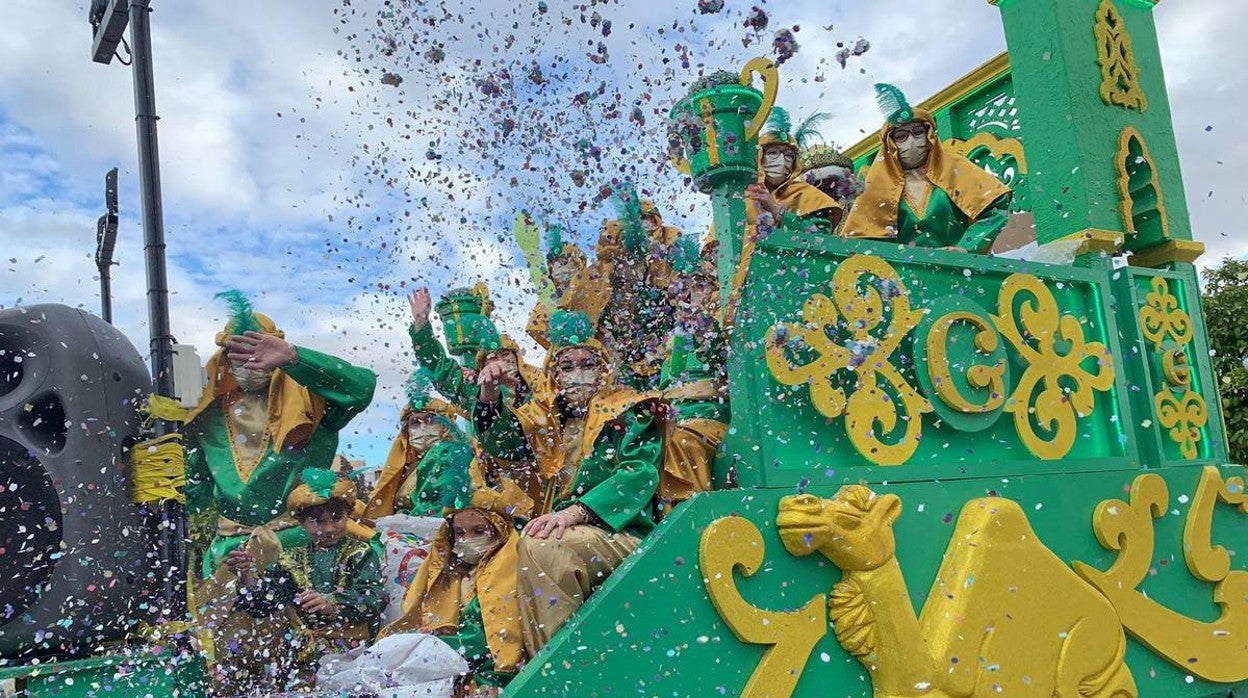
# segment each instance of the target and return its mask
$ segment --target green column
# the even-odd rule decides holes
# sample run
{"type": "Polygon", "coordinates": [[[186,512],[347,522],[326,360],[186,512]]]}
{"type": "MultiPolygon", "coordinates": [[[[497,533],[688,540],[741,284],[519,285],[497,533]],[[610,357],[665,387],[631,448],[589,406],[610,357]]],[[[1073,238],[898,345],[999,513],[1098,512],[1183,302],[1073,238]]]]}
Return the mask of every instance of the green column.
{"type": "Polygon", "coordinates": [[[1026,145],[1038,241],[1042,243],[1080,234],[1090,239],[1084,250],[1107,251],[1118,248],[1115,239],[1122,236],[1121,247],[1133,253],[1132,263],[1150,266],[1192,261],[1203,247],[1193,241],[1155,28],[1152,0],[998,0],[1006,35],[1020,112],[1027,137],[1026,145]]]}

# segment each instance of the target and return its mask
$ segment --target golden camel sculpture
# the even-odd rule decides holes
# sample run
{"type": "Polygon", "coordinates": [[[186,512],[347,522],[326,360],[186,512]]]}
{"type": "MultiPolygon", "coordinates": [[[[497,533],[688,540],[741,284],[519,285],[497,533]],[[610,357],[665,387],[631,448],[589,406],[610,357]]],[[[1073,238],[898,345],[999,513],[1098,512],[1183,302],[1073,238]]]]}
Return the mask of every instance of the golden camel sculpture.
{"type": "Polygon", "coordinates": [[[956,698],[1020,695],[1067,698],[1135,697],[1138,689],[1124,660],[1126,639],[1119,619],[1111,603],[1040,542],[1020,507],[1010,500],[989,497],[970,500],[962,509],[950,543],[921,613],[916,617],[895,551],[893,524],[902,511],[896,495],[877,495],[865,486],[843,486],[831,500],[804,494],[782,498],[776,523],[788,552],[800,556],[820,552],[844,573],[832,591],[829,612],[838,642],[869,670],[876,698],[945,697],[956,698]]]}

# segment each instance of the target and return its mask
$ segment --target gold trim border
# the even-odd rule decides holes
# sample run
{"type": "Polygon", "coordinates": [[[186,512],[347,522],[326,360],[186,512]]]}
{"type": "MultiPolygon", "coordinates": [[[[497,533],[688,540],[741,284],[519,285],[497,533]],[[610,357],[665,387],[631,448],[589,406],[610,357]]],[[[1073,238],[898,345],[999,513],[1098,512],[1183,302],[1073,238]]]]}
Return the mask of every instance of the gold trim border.
{"type": "MultiPolygon", "coordinates": [[[[968,73],[953,83],[917,105],[917,107],[934,113],[943,109],[959,99],[993,81],[1010,70],[1009,52],[1003,52],[968,73]]],[[[843,152],[855,161],[879,145],[878,133],[873,130],[870,134],[843,152]]]]}
{"type": "Polygon", "coordinates": [[[1088,228],[1068,235],[1060,239],[1067,240],[1080,237],[1084,239],[1075,254],[1080,255],[1090,253],[1102,253],[1113,255],[1120,253],[1125,237],[1122,232],[1095,228],[1088,228]]]}

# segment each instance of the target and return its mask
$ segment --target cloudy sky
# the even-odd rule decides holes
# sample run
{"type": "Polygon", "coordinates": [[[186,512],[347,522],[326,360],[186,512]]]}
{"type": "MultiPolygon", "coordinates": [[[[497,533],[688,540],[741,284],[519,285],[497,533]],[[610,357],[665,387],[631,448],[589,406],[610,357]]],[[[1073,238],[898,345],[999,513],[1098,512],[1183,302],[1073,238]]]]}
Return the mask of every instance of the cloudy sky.
{"type": "MultiPolygon", "coordinates": [[[[286,330],[289,339],[372,367],[382,376],[375,404],[344,433],[343,450],[377,464],[389,443],[409,362],[403,289],[426,284],[437,293],[484,278],[495,292],[504,330],[519,338],[532,298],[519,251],[510,238],[509,219],[520,208],[570,227],[586,246],[607,211],[595,201],[599,187],[614,178],[631,180],[659,203],[668,219],[700,234],[710,216],[707,200],[686,190],[664,163],[664,113],[700,71],[741,66],[749,57],[768,52],[776,29],[796,27],[800,50],[782,69],[781,102],[799,117],[820,110],[833,116],[824,134],[844,146],[878,125],[870,84],[894,82],[918,101],[1006,48],[997,11],[982,0],[833,0],[760,3],[771,21],[761,33],[742,26],[753,3],[729,0],[718,13],[700,14],[697,1],[564,3],[557,0],[460,4],[391,0],[272,0],[247,4],[153,0],[154,52],[174,334],[207,357],[225,316],[213,293],[239,287],[286,330]],[[864,36],[871,49],[842,68],[834,59],[839,42],[851,44],[864,36]]],[[[9,30],[0,42],[0,308],[54,301],[98,311],[98,282],[92,258],[105,170],[119,166],[122,220],[114,279],[115,322],[142,348],[147,338],[132,85],[127,67],[92,64],[85,0],[16,0],[6,6],[9,30]]],[[[1248,3],[1166,2],[1155,10],[1195,235],[1210,247],[1205,261],[1248,253],[1248,243],[1234,224],[1244,204],[1248,143],[1236,130],[1248,83],[1248,47],[1237,30],[1248,25],[1248,3]]]]}

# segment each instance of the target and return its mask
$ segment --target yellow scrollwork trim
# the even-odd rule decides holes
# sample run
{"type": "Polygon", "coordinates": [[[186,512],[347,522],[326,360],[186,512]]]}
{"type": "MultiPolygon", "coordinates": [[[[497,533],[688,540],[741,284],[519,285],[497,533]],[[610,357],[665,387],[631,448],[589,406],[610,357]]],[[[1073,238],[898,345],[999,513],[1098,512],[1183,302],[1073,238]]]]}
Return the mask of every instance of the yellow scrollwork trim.
{"type": "Polygon", "coordinates": [[[1159,276],[1152,279],[1150,292],[1145,296],[1145,303],[1140,312],[1140,326],[1145,338],[1154,344],[1159,350],[1164,340],[1168,337],[1180,345],[1186,345],[1193,338],[1193,330],[1189,315],[1181,309],[1179,300],[1170,290],[1168,282],[1165,278],[1159,276]]]}
{"type": "Polygon", "coordinates": [[[993,134],[985,131],[977,132],[970,140],[948,139],[943,144],[947,149],[965,156],[980,146],[985,147],[995,158],[1000,159],[1007,155],[1012,156],[1017,164],[1021,174],[1026,174],[1028,170],[1027,161],[1022,142],[1015,138],[999,138],[993,134]]]}
{"type": "MultiPolygon", "coordinates": [[[[1119,197],[1120,212],[1126,233],[1134,235],[1138,232],[1134,212],[1134,197],[1131,190],[1131,176],[1130,165],[1146,166],[1150,173],[1149,187],[1155,192],[1156,202],[1155,207],[1163,238],[1170,238],[1169,221],[1157,168],[1142,134],[1135,127],[1127,126],[1120,135],[1118,147],[1115,157],[1115,167],[1118,175],[1116,181],[1119,197]],[[1137,161],[1131,154],[1131,145],[1133,141],[1139,144],[1140,152],[1137,161]]],[[[1151,248],[1133,255],[1132,260],[1138,260],[1137,266],[1153,266],[1145,263],[1156,258],[1165,256],[1151,251],[1155,248],[1151,248]]],[[[1199,245],[1196,257],[1204,250],[1203,244],[1186,241],[1173,241],[1199,245]]]]}
{"type": "Polygon", "coordinates": [[[1185,348],[1193,340],[1193,328],[1190,317],[1180,306],[1179,300],[1171,291],[1168,281],[1162,277],[1153,277],[1151,287],[1139,312],[1139,323],[1143,335],[1161,354],[1162,375],[1166,383],[1154,397],[1154,408],[1158,423],[1164,429],[1171,440],[1178,445],[1183,459],[1194,459],[1198,457],[1201,432],[1208,422],[1207,404],[1202,396],[1191,389],[1191,371],[1185,348]]]}
{"type": "Polygon", "coordinates": [[[758,111],[750,120],[745,135],[745,140],[749,141],[756,138],[767,120],[775,103],[778,91],[779,81],[777,66],[768,58],[760,56],[749,60],[741,71],[740,82],[743,86],[751,86],[756,74],[763,78],[763,101],[758,111]]]}
{"type": "Polygon", "coordinates": [[[1102,77],[1100,95],[1105,105],[1115,105],[1144,112],[1147,108],[1147,97],[1139,83],[1139,69],[1136,63],[1131,39],[1122,17],[1111,0],[1103,0],[1096,11],[1094,31],[1097,48],[1097,64],[1101,67],[1102,77]]]}
{"type": "Polygon", "coordinates": [[[766,354],[768,367],[777,381],[786,386],[807,385],[812,404],[824,417],[835,418],[845,415],[847,436],[858,452],[877,465],[900,465],[913,455],[918,446],[921,429],[921,414],[932,411],[932,405],[907,382],[890,358],[907,334],[916,327],[924,313],[911,308],[909,294],[895,269],[879,257],[855,254],[841,262],[832,278],[833,298],[820,294],[812,295],[803,305],[802,322],[777,326],[768,333],[766,354]],[[786,350],[793,337],[799,340],[817,356],[809,364],[793,365],[786,350]],[[848,399],[844,389],[834,384],[836,373],[852,369],[858,380],[848,399]],[[852,338],[840,345],[828,333],[842,327],[848,328],[852,338]],[[902,436],[894,443],[886,443],[881,437],[896,430],[899,420],[905,422],[902,436]],[[860,280],[872,277],[878,280],[859,291],[860,280]],[[791,339],[780,339],[782,333],[791,339]]]}
{"type": "Polygon", "coordinates": [[[966,372],[966,380],[973,388],[988,388],[989,397],[983,404],[976,404],[966,399],[956,388],[947,352],[948,334],[955,323],[964,322],[977,329],[974,341],[976,350],[987,353],[996,351],[1000,342],[998,332],[981,317],[967,311],[956,311],[944,315],[934,323],[927,337],[928,367],[935,392],[940,399],[954,409],[967,414],[987,413],[996,410],[1004,403],[1006,391],[1004,380],[1006,366],[1003,360],[991,366],[979,365],[971,366],[966,372]]]}
{"type": "Polygon", "coordinates": [[[1114,383],[1113,358],[1101,342],[1088,342],[1077,318],[1069,314],[1061,314],[1056,299],[1038,278],[1028,274],[1015,273],[1004,281],[998,297],[999,315],[993,319],[1001,333],[1023,359],[1026,368],[1006,403],[1005,410],[1012,413],[1020,439],[1032,454],[1041,459],[1057,459],[1067,455],[1076,439],[1078,417],[1090,415],[1095,407],[1095,391],[1108,391],[1114,383]],[[1096,367],[1093,372],[1083,367],[1087,359],[1095,359],[1096,367]],[[1016,317],[1015,306],[1018,296],[1031,297],[1023,301],[1016,317]],[[1040,426],[1047,434],[1037,434],[1036,425],[1040,426]]]}
{"type": "Polygon", "coordinates": [[[1081,562],[1072,563],[1075,571],[1109,599],[1127,631],[1155,653],[1190,674],[1209,681],[1228,683],[1248,680],[1248,598],[1248,572],[1229,569],[1229,559],[1224,558],[1225,550],[1210,543],[1211,516],[1217,499],[1245,510],[1242,478],[1229,478],[1224,483],[1216,466],[1204,468],[1192,507],[1188,511],[1183,538],[1185,560],[1192,575],[1207,582],[1216,582],[1211,596],[1221,611],[1215,622],[1200,622],[1170,610],[1136,589],[1146,579],[1154,553],[1154,519],[1165,515],[1168,503],[1168,487],[1158,474],[1139,475],[1131,485],[1130,504],[1118,500],[1105,500],[1095,510],[1092,524],[1098,540],[1105,549],[1118,551],[1118,557],[1108,570],[1102,571],[1081,562]]]}
{"type": "Polygon", "coordinates": [[[1202,471],[1202,475],[1188,513],[1183,534],[1183,552],[1189,571],[1197,578],[1206,582],[1220,582],[1230,574],[1230,556],[1224,547],[1211,543],[1212,523],[1214,507],[1219,501],[1239,508],[1248,514],[1248,499],[1245,495],[1243,478],[1231,477],[1223,481],[1216,467],[1206,466],[1202,471]]]}
{"type": "Polygon", "coordinates": [[[757,527],[747,519],[730,515],[711,523],[701,536],[699,548],[700,568],[712,604],[728,626],[742,642],[769,646],[741,694],[745,698],[771,698],[791,695],[812,651],[827,632],[826,603],[823,593],[815,595],[799,610],[792,612],[765,611],[752,605],[742,597],[736,587],[733,570],[740,569],[746,577],[757,572],[763,562],[765,553],[764,541],[757,527]]]}
{"type": "Polygon", "coordinates": [[[720,162],[720,158],[714,119],[713,108],[710,99],[704,97],[701,101],[700,105],[705,131],[708,155],[708,162],[711,167],[717,166],[720,162]]]}

